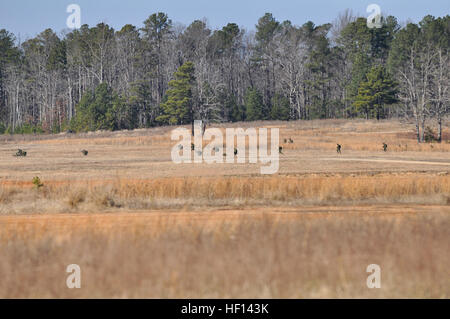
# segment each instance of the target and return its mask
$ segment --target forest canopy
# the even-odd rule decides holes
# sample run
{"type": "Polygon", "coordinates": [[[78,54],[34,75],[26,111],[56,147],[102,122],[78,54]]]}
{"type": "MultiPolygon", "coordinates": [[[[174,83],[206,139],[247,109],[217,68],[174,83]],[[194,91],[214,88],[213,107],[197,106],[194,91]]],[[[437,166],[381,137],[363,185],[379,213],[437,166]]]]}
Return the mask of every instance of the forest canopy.
{"type": "Polygon", "coordinates": [[[298,26],[288,21],[279,21],[269,12],[259,19],[254,31],[246,31],[233,22],[217,30],[211,30],[205,21],[196,20],[186,27],[175,25],[165,13],[154,13],[145,20],[141,29],[129,24],[116,31],[104,22],[92,27],[85,25],[62,36],[49,29],[19,44],[14,35],[6,30],[0,29],[0,133],[27,133],[130,129],[191,123],[195,119],[212,122],[346,118],[383,118],[402,117],[415,119],[418,141],[423,142],[426,122],[432,120],[438,124],[439,140],[442,136],[442,122],[449,113],[449,73],[450,17],[424,17],[418,24],[410,23],[401,27],[394,16],[382,17],[382,28],[368,28],[366,18],[354,16],[347,10],[331,23],[316,25],[310,21],[298,26]]]}

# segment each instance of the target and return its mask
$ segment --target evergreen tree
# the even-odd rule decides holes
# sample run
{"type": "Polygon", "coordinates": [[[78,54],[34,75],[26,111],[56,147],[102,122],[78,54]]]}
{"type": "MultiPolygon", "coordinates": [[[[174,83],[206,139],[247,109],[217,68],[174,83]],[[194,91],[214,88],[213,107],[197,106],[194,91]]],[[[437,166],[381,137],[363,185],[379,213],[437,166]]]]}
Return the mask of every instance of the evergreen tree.
{"type": "Polygon", "coordinates": [[[307,66],[310,72],[310,79],[306,81],[308,86],[307,90],[309,94],[311,108],[310,112],[313,118],[328,118],[329,114],[331,113],[328,108],[329,106],[329,93],[330,91],[329,86],[331,75],[331,51],[329,47],[329,41],[326,36],[326,34],[331,26],[332,25],[323,25],[318,27],[313,27],[316,33],[312,39],[314,48],[310,54],[310,60],[307,66]]]}
{"type": "Polygon", "coordinates": [[[267,13],[258,20],[258,24],[256,26],[255,40],[257,41],[255,53],[253,58],[255,62],[259,64],[263,73],[261,75],[264,82],[263,95],[264,93],[263,100],[269,106],[274,95],[276,83],[273,70],[274,66],[274,53],[276,49],[274,39],[281,29],[280,24],[273,16],[271,13],[267,13]]]}
{"type": "Polygon", "coordinates": [[[247,91],[245,98],[246,112],[246,119],[249,121],[253,121],[262,120],[268,117],[268,115],[265,111],[263,100],[263,96],[261,94],[258,90],[250,87],[247,91]]]}
{"type": "Polygon", "coordinates": [[[98,85],[94,93],[88,92],[83,96],[80,102],[76,107],[76,116],[72,118],[71,129],[75,131],[81,132],[101,130],[116,130],[128,128],[129,122],[128,112],[124,101],[105,83],[98,85]]]}
{"type": "MultiPolygon", "coordinates": [[[[361,17],[350,23],[343,29],[337,41],[346,53],[351,64],[351,76],[346,84],[347,92],[346,102],[351,103],[355,101],[361,82],[365,81],[367,74],[373,65],[385,64],[389,53],[391,43],[396,33],[399,29],[397,21],[394,17],[388,16],[387,18],[381,17],[382,27],[371,29],[367,27],[367,20],[361,17]]],[[[355,115],[352,109],[347,110],[351,115],[355,115]]]]}
{"type": "Polygon", "coordinates": [[[228,107],[231,109],[231,121],[234,122],[245,121],[246,119],[246,109],[244,105],[239,104],[235,101],[234,100],[230,100],[229,103],[230,103],[228,107]]]}
{"type": "Polygon", "coordinates": [[[131,84],[130,95],[128,99],[128,103],[130,110],[131,124],[130,129],[141,127],[149,127],[154,124],[157,114],[154,114],[157,112],[156,107],[154,108],[151,107],[154,102],[151,93],[151,89],[150,85],[147,81],[141,80],[135,82],[131,84]]]}
{"type": "Polygon", "coordinates": [[[371,68],[366,77],[365,81],[361,82],[354,104],[358,112],[365,114],[367,120],[371,116],[375,116],[378,120],[384,116],[384,106],[395,103],[397,102],[396,95],[397,91],[396,84],[391,78],[383,66],[376,66],[371,68]]]}
{"type": "Polygon", "coordinates": [[[195,71],[193,62],[185,62],[174,74],[175,79],[169,82],[169,88],[167,91],[167,101],[161,104],[163,115],[160,115],[156,120],[162,123],[173,125],[191,123],[194,121],[193,91],[193,87],[195,83],[194,71],[195,71]]]}
{"type": "Polygon", "coordinates": [[[290,114],[289,115],[290,109],[289,99],[279,94],[276,94],[272,99],[272,106],[271,110],[270,117],[273,120],[282,120],[284,121],[289,120],[290,114]]]}
{"type": "Polygon", "coordinates": [[[144,21],[144,26],[141,30],[143,33],[143,42],[142,53],[145,62],[142,66],[154,84],[156,89],[156,100],[157,104],[161,103],[164,92],[164,85],[163,81],[164,77],[163,73],[164,67],[167,63],[165,54],[164,53],[164,44],[170,37],[172,33],[172,21],[168,16],[168,15],[162,12],[159,12],[152,15],[144,21]]]}

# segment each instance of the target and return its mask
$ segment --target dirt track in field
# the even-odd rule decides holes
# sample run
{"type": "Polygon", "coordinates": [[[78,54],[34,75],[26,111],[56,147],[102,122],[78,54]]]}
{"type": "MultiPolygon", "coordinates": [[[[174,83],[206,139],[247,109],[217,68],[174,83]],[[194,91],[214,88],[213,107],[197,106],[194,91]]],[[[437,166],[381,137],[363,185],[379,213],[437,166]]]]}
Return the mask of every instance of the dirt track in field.
{"type": "Polygon", "coordinates": [[[327,161],[331,160],[340,161],[347,161],[366,162],[387,163],[407,164],[418,165],[439,165],[446,166],[450,167],[450,161],[448,162],[443,162],[421,161],[401,160],[397,160],[381,159],[383,158],[378,159],[374,159],[354,158],[322,158],[324,159],[319,159],[322,160],[327,161]]]}

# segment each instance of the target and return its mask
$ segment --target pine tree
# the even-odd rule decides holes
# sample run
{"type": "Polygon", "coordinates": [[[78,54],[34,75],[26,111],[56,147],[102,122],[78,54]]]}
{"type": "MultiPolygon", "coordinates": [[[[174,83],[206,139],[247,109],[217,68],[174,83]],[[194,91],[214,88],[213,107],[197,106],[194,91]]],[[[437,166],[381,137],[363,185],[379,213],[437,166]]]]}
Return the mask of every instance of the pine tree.
{"type": "Polygon", "coordinates": [[[84,132],[88,131],[105,130],[117,130],[127,128],[129,124],[128,113],[126,109],[126,105],[122,99],[114,92],[112,88],[105,83],[101,83],[95,90],[94,94],[88,91],[82,98],[80,102],[76,107],[76,116],[72,118],[71,125],[71,129],[74,131],[80,131],[84,132]]]}
{"type": "Polygon", "coordinates": [[[270,116],[272,120],[282,120],[284,121],[289,120],[290,115],[289,112],[290,110],[289,99],[281,95],[277,94],[272,98],[272,106],[270,116]]]}
{"type": "Polygon", "coordinates": [[[246,113],[246,119],[249,121],[253,121],[262,120],[266,118],[268,114],[266,114],[263,101],[263,97],[258,90],[253,88],[249,88],[245,97],[246,113]]]}
{"type": "Polygon", "coordinates": [[[166,124],[175,125],[180,124],[193,123],[194,118],[193,95],[193,87],[195,83],[194,70],[194,64],[191,62],[185,62],[174,74],[175,79],[169,82],[169,88],[167,91],[167,101],[161,104],[163,114],[157,118],[157,121],[166,124]]]}
{"type": "Polygon", "coordinates": [[[383,66],[376,66],[371,68],[366,76],[366,80],[361,83],[358,90],[358,94],[355,99],[354,105],[358,112],[365,114],[367,120],[371,116],[375,116],[378,120],[384,116],[384,106],[398,102],[396,98],[397,89],[397,85],[391,78],[383,66]]]}

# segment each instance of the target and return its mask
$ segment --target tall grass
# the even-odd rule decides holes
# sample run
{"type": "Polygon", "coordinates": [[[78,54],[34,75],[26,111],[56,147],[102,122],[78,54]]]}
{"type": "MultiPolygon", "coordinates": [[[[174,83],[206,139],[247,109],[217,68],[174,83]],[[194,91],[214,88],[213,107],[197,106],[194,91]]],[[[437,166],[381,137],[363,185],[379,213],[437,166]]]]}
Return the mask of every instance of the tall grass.
{"type": "Polygon", "coordinates": [[[116,224],[103,231],[104,222],[93,219],[64,218],[52,218],[34,224],[37,228],[33,229],[24,217],[22,225],[29,225],[24,229],[13,224],[0,227],[0,234],[8,230],[14,236],[0,242],[0,298],[265,298],[450,298],[450,267],[449,241],[450,217],[443,213],[382,216],[349,214],[330,214],[317,218],[298,217],[294,219],[276,219],[268,215],[257,218],[244,217],[219,223],[212,227],[207,227],[205,222],[186,221],[175,225],[164,219],[155,218],[154,223],[145,223],[136,216],[126,218],[108,218],[116,224]],[[66,286],[66,266],[74,263],[81,266],[82,289],[69,290],[66,286]],[[371,264],[380,264],[382,272],[382,289],[368,290],[366,267],[371,264]],[[57,238],[51,228],[56,222],[58,231],[64,231],[64,239],[57,238]]]}
{"type": "Polygon", "coordinates": [[[438,204],[443,205],[450,203],[450,175],[412,174],[383,174],[379,175],[337,176],[317,176],[311,175],[299,176],[245,177],[201,177],[149,179],[144,180],[134,179],[93,180],[89,181],[44,181],[44,186],[38,190],[33,188],[31,183],[17,182],[3,182],[0,186],[0,213],[5,214],[11,213],[10,208],[17,213],[18,206],[28,211],[33,207],[34,212],[70,211],[106,208],[110,209],[123,208],[131,209],[162,208],[182,208],[186,206],[216,206],[275,205],[343,205],[363,203],[369,204],[390,203],[438,204]]]}

